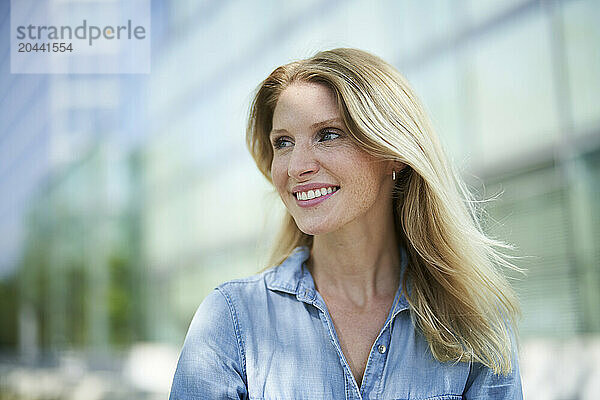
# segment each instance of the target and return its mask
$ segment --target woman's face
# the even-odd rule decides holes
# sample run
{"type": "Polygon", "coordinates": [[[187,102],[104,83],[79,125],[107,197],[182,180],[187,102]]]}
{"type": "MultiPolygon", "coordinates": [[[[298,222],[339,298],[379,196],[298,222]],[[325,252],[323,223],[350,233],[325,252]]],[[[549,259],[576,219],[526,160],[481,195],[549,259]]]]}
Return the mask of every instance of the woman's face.
{"type": "Polygon", "coordinates": [[[334,95],[330,89],[323,85],[312,83],[293,83],[282,92],[274,111],[270,139],[274,152],[271,168],[273,182],[281,198],[300,230],[307,234],[316,235],[333,232],[349,224],[383,224],[392,205],[392,162],[379,160],[362,150],[351,140],[342,121],[334,95]]]}

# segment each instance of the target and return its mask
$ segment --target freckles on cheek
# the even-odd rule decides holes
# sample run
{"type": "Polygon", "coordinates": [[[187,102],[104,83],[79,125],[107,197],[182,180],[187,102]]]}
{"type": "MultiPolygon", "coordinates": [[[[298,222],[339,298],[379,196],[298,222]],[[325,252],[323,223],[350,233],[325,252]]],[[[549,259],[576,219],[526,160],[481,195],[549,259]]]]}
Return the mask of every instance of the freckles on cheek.
{"type": "Polygon", "coordinates": [[[282,189],[285,189],[285,185],[287,177],[287,169],[283,170],[277,162],[273,162],[271,166],[271,175],[273,183],[276,188],[280,193],[282,189]]]}
{"type": "Polygon", "coordinates": [[[350,196],[355,199],[355,204],[360,208],[369,208],[377,198],[381,187],[381,172],[370,163],[362,163],[358,169],[356,169],[356,174],[354,175],[350,185],[346,185],[346,188],[351,189],[349,192],[350,196]]]}

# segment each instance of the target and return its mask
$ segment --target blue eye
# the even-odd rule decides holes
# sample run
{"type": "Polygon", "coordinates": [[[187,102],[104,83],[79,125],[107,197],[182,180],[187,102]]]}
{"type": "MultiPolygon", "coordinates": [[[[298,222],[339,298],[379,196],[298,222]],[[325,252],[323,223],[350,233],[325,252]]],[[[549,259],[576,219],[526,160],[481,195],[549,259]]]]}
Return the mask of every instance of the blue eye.
{"type": "Polygon", "coordinates": [[[335,139],[341,136],[340,134],[335,131],[331,130],[325,130],[321,131],[321,140],[323,141],[327,141],[335,139]]]}
{"type": "Polygon", "coordinates": [[[274,150],[275,149],[280,149],[286,147],[288,147],[292,145],[292,142],[285,137],[280,137],[276,139],[275,139],[273,143],[274,150]]]}

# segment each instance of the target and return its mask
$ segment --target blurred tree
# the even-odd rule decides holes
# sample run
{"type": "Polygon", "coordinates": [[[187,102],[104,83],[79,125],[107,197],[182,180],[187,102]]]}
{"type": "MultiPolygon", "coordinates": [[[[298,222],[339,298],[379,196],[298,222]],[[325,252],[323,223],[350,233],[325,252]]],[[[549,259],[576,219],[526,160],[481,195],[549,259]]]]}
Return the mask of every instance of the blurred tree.
{"type": "Polygon", "coordinates": [[[17,345],[17,295],[16,278],[12,276],[0,282],[0,325],[3,329],[0,329],[0,350],[14,349],[17,345]]]}
{"type": "MultiPolygon", "coordinates": [[[[12,289],[0,286],[0,299],[12,298],[12,303],[1,302],[1,323],[12,328],[2,332],[0,345],[7,343],[14,348],[22,341],[22,348],[40,348],[44,350],[67,348],[86,349],[95,346],[111,346],[122,348],[144,338],[143,317],[146,302],[138,297],[142,295],[143,274],[139,268],[139,212],[137,202],[113,200],[107,188],[115,171],[108,173],[107,169],[116,169],[119,174],[130,175],[128,169],[136,166],[135,160],[126,158],[122,164],[111,164],[108,150],[99,145],[79,162],[55,173],[40,190],[31,204],[27,220],[27,230],[21,266],[12,289]],[[19,312],[28,317],[29,323],[19,322],[19,312]],[[5,307],[14,314],[4,313],[5,307]]],[[[126,193],[131,187],[124,187],[126,193]]]]}
{"type": "Polygon", "coordinates": [[[130,259],[125,254],[120,253],[111,255],[109,261],[110,283],[108,296],[108,300],[110,328],[110,342],[119,346],[130,344],[134,336],[133,328],[132,324],[133,320],[132,316],[133,312],[132,305],[132,294],[134,287],[132,280],[132,264],[130,259]]]}

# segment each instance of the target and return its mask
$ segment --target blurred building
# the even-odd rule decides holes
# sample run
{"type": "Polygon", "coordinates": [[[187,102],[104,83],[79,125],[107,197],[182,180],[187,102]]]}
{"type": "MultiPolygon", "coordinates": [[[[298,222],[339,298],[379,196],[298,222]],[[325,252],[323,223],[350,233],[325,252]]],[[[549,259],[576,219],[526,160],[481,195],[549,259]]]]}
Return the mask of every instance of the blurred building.
{"type": "MultiPolygon", "coordinates": [[[[124,75],[76,74],[10,74],[9,39],[10,24],[9,1],[1,2],[1,30],[5,39],[2,43],[2,91],[0,149],[0,188],[7,195],[0,198],[0,274],[7,289],[0,292],[12,312],[1,315],[2,324],[10,327],[3,333],[0,350],[18,349],[23,358],[33,362],[41,353],[63,351],[69,349],[104,351],[114,346],[123,346],[141,338],[145,327],[140,277],[139,184],[140,166],[132,147],[138,132],[132,124],[139,120],[140,77],[124,75]]],[[[59,12],[66,12],[69,2],[53,3],[59,12]]]]}
{"type": "Polygon", "coordinates": [[[130,177],[128,167],[135,172],[135,166],[122,159],[118,148],[104,145],[90,148],[89,154],[61,171],[57,171],[43,184],[31,203],[26,222],[28,233],[25,239],[19,276],[21,349],[24,354],[34,357],[38,347],[47,350],[89,349],[95,351],[106,351],[112,346],[127,345],[142,337],[144,312],[142,300],[144,277],[139,260],[139,206],[132,192],[123,192],[123,188],[134,189],[138,186],[130,177]]]}
{"type": "MultiPolygon", "coordinates": [[[[178,350],[196,307],[213,287],[226,280],[251,274],[265,266],[266,252],[283,211],[277,196],[258,172],[245,147],[245,123],[253,90],[276,66],[311,55],[321,49],[346,46],[366,49],[393,63],[406,76],[425,103],[449,155],[481,198],[499,198],[489,202],[486,227],[492,234],[517,246],[515,263],[528,271],[513,281],[523,304],[522,337],[535,343],[524,363],[530,382],[581,382],[560,392],[563,399],[580,397],[600,366],[593,364],[600,346],[579,338],[600,334],[600,56],[600,6],[594,0],[423,1],[419,2],[307,1],[272,2],[157,0],[152,2],[152,68],[149,76],[57,75],[10,75],[7,43],[1,46],[0,115],[0,202],[0,296],[0,320],[9,328],[0,333],[1,346],[20,344],[21,354],[31,360],[46,349],[117,349],[141,341],[169,343],[178,350]],[[570,352],[538,340],[582,340],[569,348],[572,354],[585,354],[590,359],[563,377],[544,372],[548,361],[540,355],[550,351],[560,355],[561,366],[570,352]]],[[[8,38],[8,2],[0,2],[0,31],[8,38]]],[[[528,398],[557,398],[530,389],[528,398]]]]}

